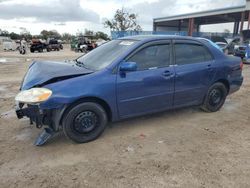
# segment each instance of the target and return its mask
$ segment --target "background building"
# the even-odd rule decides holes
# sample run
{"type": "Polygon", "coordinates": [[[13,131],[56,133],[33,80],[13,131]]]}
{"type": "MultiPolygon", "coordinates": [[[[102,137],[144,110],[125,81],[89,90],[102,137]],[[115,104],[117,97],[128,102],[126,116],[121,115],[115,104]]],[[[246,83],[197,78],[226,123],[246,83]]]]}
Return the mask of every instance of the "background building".
{"type": "Polygon", "coordinates": [[[192,36],[199,36],[200,28],[203,25],[213,24],[226,23],[233,23],[233,35],[237,35],[243,30],[244,22],[247,21],[247,30],[250,26],[250,0],[246,0],[246,3],[243,5],[236,6],[225,8],[199,12],[172,16],[157,18],[153,18],[153,32],[172,32],[183,33],[192,36]]]}

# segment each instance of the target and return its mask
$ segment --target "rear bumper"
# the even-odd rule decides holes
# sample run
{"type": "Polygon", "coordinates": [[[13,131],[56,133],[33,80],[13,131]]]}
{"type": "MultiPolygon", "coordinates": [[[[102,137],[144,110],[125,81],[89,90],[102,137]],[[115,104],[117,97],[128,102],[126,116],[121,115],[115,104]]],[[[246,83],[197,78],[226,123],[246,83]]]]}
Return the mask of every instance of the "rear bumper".
{"type": "Polygon", "coordinates": [[[242,76],[238,78],[231,81],[230,86],[229,94],[231,94],[239,90],[242,84],[244,79],[243,78],[242,76]]]}

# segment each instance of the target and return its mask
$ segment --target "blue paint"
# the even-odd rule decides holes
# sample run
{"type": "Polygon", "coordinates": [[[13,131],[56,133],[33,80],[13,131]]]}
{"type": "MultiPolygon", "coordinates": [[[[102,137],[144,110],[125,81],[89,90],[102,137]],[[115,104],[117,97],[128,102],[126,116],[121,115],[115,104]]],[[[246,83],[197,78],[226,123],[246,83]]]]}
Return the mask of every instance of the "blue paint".
{"type": "MultiPolygon", "coordinates": [[[[45,109],[65,109],[64,107],[69,105],[80,99],[91,97],[97,98],[105,102],[110,108],[112,115],[112,121],[115,121],[126,118],[154,112],[186,106],[197,105],[201,104],[210,86],[217,81],[223,81],[229,83],[229,94],[239,89],[243,80],[240,67],[240,58],[226,56],[221,51],[205,40],[190,37],[172,36],[135,36],[119,39],[122,41],[134,41],[134,44],[130,46],[122,53],[105,67],[99,70],[92,70],[87,68],[77,66],[74,61],[70,63],[60,62],[34,62],[30,67],[24,79],[22,86],[22,90],[41,86],[51,89],[53,92],[52,96],[46,101],[40,104],[38,108],[45,109]],[[192,41],[198,43],[208,49],[213,56],[213,60],[204,62],[177,66],[175,63],[174,53],[171,53],[171,61],[169,66],[153,69],[139,71],[135,70],[135,66],[132,62],[124,64],[125,59],[132,53],[146,43],[168,40],[173,48],[173,43],[179,40],[192,41]],[[132,70],[128,72],[119,70],[122,62],[123,68],[132,70]],[[59,77],[59,80],[52,80],[59,77]],[[68,79],[67,76],[73,76],[68,79]]],[[[97,49],[100,51],[106,47],[99,46],[96,50],[91,51],[88,56],[93,55],[97,49]]],[[[180,57],[183,54],[175,54],[180,57]]]]}

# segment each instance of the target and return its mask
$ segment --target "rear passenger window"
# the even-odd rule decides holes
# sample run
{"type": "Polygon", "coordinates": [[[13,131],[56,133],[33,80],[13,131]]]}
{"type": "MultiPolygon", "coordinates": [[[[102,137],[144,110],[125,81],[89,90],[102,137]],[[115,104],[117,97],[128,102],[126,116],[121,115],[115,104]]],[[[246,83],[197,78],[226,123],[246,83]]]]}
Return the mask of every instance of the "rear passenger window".
{"type": "Polygon", "coordinates": [[[161,44],[157,45],[154,45],[146,47],[142,49],[133,55],[128,61],[136,62],[138,67],[138,70],[143,70],[147,69],[164,67],[169,65],[170,59],[170,45],[168,44],[161,44]]]}
{"type": "Polygon", "coordinates": [[[179,65],[183,65],[187,64],[198,63],[212,60],[213,58],[209,52],[204,46],[197,44],[180,43],[176,43],[178,44],[175,44],[175,50],[176,64],[179,65]]]}

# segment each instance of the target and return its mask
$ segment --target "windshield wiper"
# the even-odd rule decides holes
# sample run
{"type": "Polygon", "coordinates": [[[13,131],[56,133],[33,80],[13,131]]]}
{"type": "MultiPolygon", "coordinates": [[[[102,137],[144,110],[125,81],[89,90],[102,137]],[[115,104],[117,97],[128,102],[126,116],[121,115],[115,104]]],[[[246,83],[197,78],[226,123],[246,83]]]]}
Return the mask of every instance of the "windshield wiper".
{"type": "Polygon", "coordinates": [[[77,63],[75,64],[78,65],[78,66],[86,68],[85,64],[82,62],[77,60],[77,59],[73,60],[77,63]]]}
{"type": "Polygon", "coordinates": [[[94,71],[88,67],[82,62],[76,59],[73,61],[75,61],[77,66],[84,67],[82,68],[88,69],[94,71]]]}

